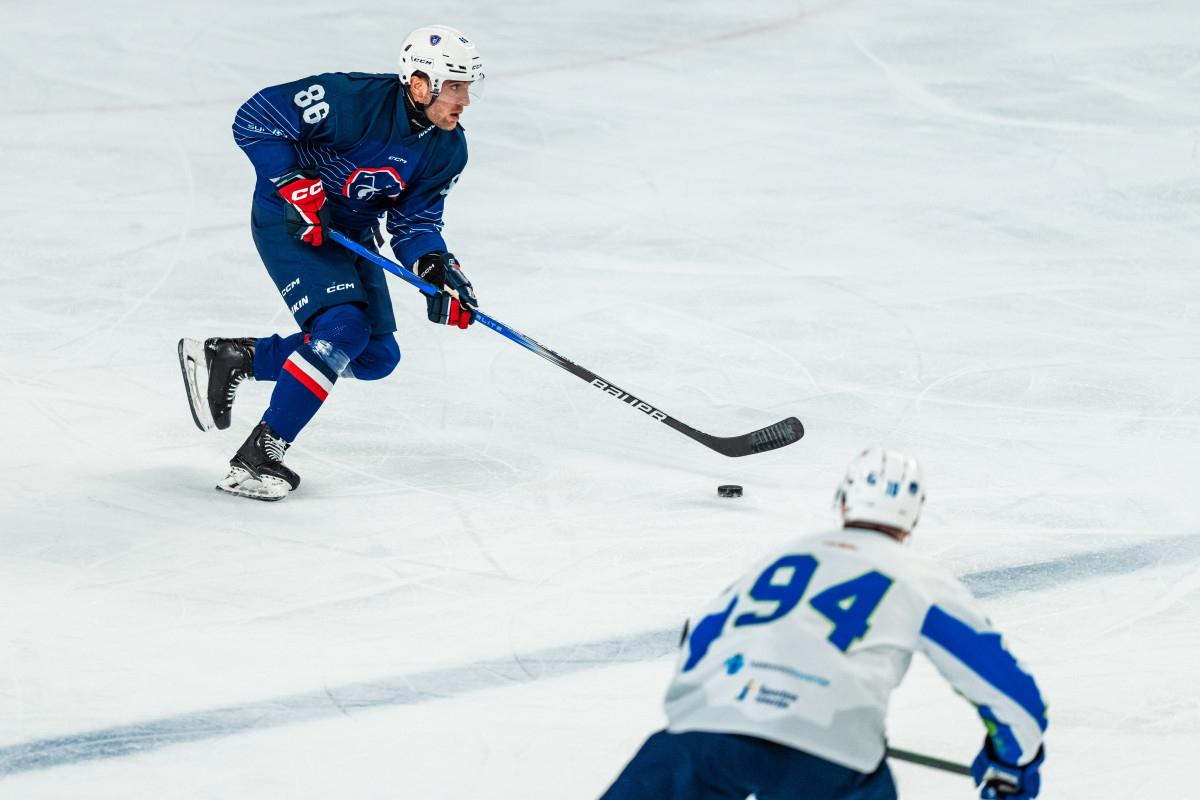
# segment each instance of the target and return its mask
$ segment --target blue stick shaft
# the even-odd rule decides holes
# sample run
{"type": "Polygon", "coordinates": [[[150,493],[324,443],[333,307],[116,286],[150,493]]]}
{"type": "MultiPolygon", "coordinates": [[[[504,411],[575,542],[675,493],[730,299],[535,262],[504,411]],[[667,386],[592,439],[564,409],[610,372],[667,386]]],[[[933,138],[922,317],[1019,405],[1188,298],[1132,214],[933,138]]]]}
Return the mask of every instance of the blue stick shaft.
{"type": "Polygon", "coordinates": [[[371,251],[360,244],[350,239],[338,230],[327,230],[328,237],[354,252],[370,260],[386,270],[405,280],[427,295],[437,294],[438,289],[417,276],[413,273],[379,254],[371,251]]]}
{"type": "MultiPolygon", "coordinates": [[[[585,368],[547,348],[530,338],[482,312],[474,310],[476,321],[637,410],[721,454],[732,457],[748,455],[782,447],[799,440],[804,434],[803,426],[797,418],[791,417],[762,429],[735,437],[717,437],[694,429],[637,397],[630,394],[585,368]]],[[[398,264],[348,238],[339,231],[331,230],[327,233],[331,239],[414,286],[427,295],[437,294],[439,289],[398,264]]]]}
{"type": "MultiPolygon", "coordinates": [[[[409,283],[427,295],[437,294],[438,288],[418,277],[409,270],[350,239],[339,231],[331,230],[327,233],[330,238],[409,283]]],[[[476,321],[534,352],[545,357],[552,352],[535,341],[480,311],[475,310],[476,321]]]]}

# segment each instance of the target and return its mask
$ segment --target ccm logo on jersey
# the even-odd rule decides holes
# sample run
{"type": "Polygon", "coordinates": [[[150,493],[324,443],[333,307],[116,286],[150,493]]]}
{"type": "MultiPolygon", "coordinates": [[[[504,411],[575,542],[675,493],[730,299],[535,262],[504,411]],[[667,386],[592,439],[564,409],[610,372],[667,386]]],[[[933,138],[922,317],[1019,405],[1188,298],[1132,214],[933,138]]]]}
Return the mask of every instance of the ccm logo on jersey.
{"type": "Polygon", "coordinates": [[[327,293],[332,293],[343,290],[356,288],[354,283],[347,283],[345,284],[339,284],[332,286],[328,287],[326,290],[327,293]]]}
{"type": "Polygon", "coordinates": [[[666,418],[666,414],[656,409],[643,401],[616,388],[606,383],[599,379],[594,379],[590,384],[614,396],[654,419],[661,421],[666,418]]]}
{"type": "Polygon", "coordinates": [[[294,288],[300,284],[300,279],[298,278],[288,284],[281,290],[281,294],[285,295],[294,288]]]}

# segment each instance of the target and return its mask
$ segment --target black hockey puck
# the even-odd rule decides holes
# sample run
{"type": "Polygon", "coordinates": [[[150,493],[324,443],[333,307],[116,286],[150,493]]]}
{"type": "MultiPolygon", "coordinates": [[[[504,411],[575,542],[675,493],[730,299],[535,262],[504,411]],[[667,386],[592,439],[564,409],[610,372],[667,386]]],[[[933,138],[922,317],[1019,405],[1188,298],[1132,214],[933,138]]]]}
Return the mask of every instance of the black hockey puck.
{"type": "Polygon", "coordinates": [[[717,487],[718,495],[722,497],[741,497],[743,493],[743,487],[739,485],[721,485],[717,487]]]}

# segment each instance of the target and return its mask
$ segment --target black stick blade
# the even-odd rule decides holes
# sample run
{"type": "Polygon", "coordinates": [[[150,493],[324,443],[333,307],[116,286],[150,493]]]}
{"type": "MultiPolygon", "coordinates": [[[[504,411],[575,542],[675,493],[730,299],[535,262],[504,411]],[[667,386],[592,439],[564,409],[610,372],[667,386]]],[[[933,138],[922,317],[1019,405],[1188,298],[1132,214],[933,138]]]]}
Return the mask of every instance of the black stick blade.
{"type": "Polygon", "coordinates": [[[794,417],[790,417],[775,424],[751,433],[751,453],[760,453],[786,446],[800,440],[804,434],[804,428],[799,419],[794,417]]]}
{"type": "Polygon", "coordinates": [[[804,427],[798,418],[791,417],[764,428],[743,435],[731,437],[718,437],[698,431],[680,422],[669,416],[665,416],[661,421],[707,447],[723,455],[730,457],[740,457],[765,452],[783,447],[799,441],[804,436],[804,427]]]}

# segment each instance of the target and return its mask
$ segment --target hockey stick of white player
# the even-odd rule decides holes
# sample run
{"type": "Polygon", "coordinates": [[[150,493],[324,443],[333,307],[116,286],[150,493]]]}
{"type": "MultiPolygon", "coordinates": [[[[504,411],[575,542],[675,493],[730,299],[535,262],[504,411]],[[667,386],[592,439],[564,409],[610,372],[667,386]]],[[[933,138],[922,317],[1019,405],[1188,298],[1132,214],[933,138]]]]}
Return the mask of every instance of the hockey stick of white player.
{"type": "Polygon", "coordinates": [[[886,748],[886,757],[892,758],[960,775],[971,776],[971,771],[969,766],[905,750],[890,747],[886,748]]]}
{"type": "MultiPolygon", "coordinates": [[[[773,450],[799,441],[804,435],[803,424],[795,417],[790,417],[767,427],[738,436],[728,437],[717,437],[694,429],[646,402],[622,390],[617,386],[482,312],[474,310],[476,320],[491,329],[634,408],[713,450],[726,456],[737,457],[773,450]]],[[[355,242],[337,230],[329,230],[328,237],[411,284],[427,295],[437,294],[438,289],[403,267],[355,242]]]]}

